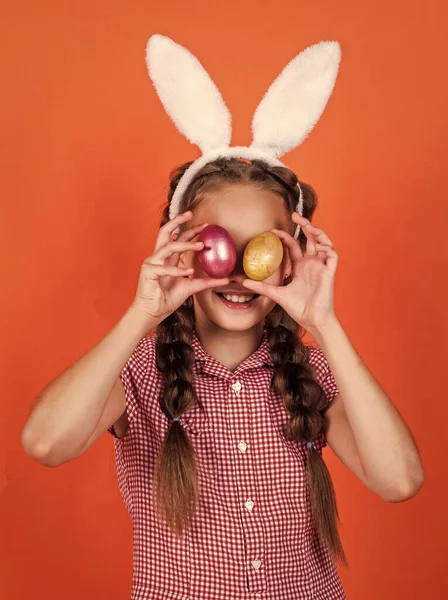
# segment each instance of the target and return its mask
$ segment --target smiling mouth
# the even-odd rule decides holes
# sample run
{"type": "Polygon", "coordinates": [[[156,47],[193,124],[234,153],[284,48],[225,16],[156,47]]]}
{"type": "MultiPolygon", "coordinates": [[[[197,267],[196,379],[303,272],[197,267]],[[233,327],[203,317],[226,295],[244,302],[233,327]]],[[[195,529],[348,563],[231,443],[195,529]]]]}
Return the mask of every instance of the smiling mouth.
{"type": "Polygon", "coordinates": [[[259,294],[225,294],[217,292],[213,292],[226,302],[231,304],[248,306],[255,300],[259,297],[259,294]]]}

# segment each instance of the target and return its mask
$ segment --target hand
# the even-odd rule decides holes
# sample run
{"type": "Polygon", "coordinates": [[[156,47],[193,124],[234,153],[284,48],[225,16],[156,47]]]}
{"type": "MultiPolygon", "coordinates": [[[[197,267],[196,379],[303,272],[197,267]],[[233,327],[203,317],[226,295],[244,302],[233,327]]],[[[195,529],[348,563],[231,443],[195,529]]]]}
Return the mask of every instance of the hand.
{"type": "Polygon", "coordinates": [[[263,281],[258,282],[250,279],[243,280],[243,285],[252,291],[268,297],[281,306],[291,317],[308,331],[324,326],[334,317],[334,279],[338,261],[338,256],[330,239],[322,229],[315,227],[305,218],[294,212],[291,217],[294,223],[299,224],[307,237],[306,256],[302,254],[299,242],[285,231],[276,229],[271,230],[281,239],[288,249],[292,265],[291,282],[285,286],[276,286],[263,281]]]}
{"type": "Polygon", "coordinates": [[[208,224],[201,224],[184,231],[173,240],[173,232],[178,228],[180,224],[192,219],[191,210],[176,216],[160,228],[155,246],[154,253],[143,261],[136,296],[132,305],[142,310],[145,315],[160,322],[173,312],[190,296],[205,289],[229,283],[229,278],[217,279],[208,277],[200,278],[189,278],[195,269],[178,267],[181,253],[190,250],[197,251],[202,249],[204,245],[201,241],[195,243],[191,241],[208,224]]]}

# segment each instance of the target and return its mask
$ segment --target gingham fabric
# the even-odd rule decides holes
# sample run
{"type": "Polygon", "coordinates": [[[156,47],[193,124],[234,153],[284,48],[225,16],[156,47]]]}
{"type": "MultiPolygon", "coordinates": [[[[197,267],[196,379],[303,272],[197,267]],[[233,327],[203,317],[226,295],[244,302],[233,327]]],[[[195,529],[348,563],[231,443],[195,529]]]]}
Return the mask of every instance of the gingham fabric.
{"type": "MultiPolygon", "coordinates": [[[[233,373],[205,351],[195,334],[192,343],[195,354],[194,374],[199,402],[192,410],[180,417],[180,422],[187,432],[195,449],[201,495],[194,519],[183,540],[178,540],[165,523],[157,520],[150,492],[156,452],[170,424],[158,404],[162,378],[155,365],[155,334],[143,337],[120,374],[126,394],[129,429],[122,439],[117,438],[112,426],[108,432],[113,436],[119,488],[133,523],[133,569],[132,600],[343,600],[345,596],[336,568],[326,548],[319,542],[311,519],[305,468],[306,444],[285,440],[281,427],[289,418],[281,397],[268,389],[273,366],[265,329],[261,345],[233,373]]],[[[318,347],[310,346],[310,361],[330,403],[339,392],[323,353],[318,347]]],[[[314,442],[319,451],[328,443],[322,433],[314,442]]]]}

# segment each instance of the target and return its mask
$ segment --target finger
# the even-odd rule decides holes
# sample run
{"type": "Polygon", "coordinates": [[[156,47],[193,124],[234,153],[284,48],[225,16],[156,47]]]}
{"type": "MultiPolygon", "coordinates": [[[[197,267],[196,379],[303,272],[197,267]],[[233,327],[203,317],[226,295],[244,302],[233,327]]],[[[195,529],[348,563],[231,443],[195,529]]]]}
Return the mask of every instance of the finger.
{"type": "Polygon", "coordinates": [[[330,271],[335,272],[337,267],[338,261],[338,255],[336,251],[331,246],[322,244],[316,243],[316,249],[321,253],[325,254],[325,265],[330,271]]]}
{"type": "Polygon", "coordinates": [[[143,266],[144,277],[147,279],[157,280],[163,276],[184,277],[194,272],[194,268],[184,268],[173,266],[153,264],[146,263],[143,266]]]}
{"type": "Polygon", "coordinates": [[[192,218],[192,211],[187,211],[178,215],[166,223],[160,228],[156,241],[155,248],[155,252],[162,246],[171,241],[172,237],[172,233],[178,228],[180,224],[186,222],[192,218]]]}
{"type": "MultiPolygon", "coordinates": [[[[172,239],[176,241],[191,241],[209,224],[205,223],[190,228],[186,230],[180,234],[172,234],[172,239]],[[176,235],[178,237],[173,237],[176,235]]],[[[178,265],[180,257],[181,252],[175,252],[166,260],[166,264],[178,265]]]]}
{"type": "Polygon", "coordinates": [[[292,215],[293,220],[297,223],[303,227],[307,225],[307,231],[312,232],[315,237],[315,240],[323,244],[327,244],[333,246],[332,242],[328,236],[322,229],[315,226],[311,224],[309,220],[301,216],[295,211],[292,215]]]}
{"type": "Polygon", "coordinates": [[[319,251],[318,247],[317,249],[316,247],[316,258],[325,265],[327,260],[327,256],[325,252],[319,251]]]}
{"type": "Polygon", "coordinates": [[[308,224],[305,226],[307,231],[313,234],[315,241],[316,241],[322,244],[326,244],[332,246],[334,245],[326,233],[320,228],[316,227],[311,224],[308,224]]]}
{"type": "Polygon", "coordinates": [[[279,287],[268,283],[264,281],[256,281],[249,279],[245,279],[242,283],[242,285],[254,293],[263,295],[278,303],[279,295],[278,291],[279,287]]]}
{"type": "Polygon", "coordinates": [[[306,242],[306,252],[307,256],[315,256],[316,252],[314,238],[314,234],[310,230],[311,224],[308,219],[301,216],[295,211],[292,215],[293,221],[301,225],[301,228],[307,239],[306,242]]]}
{"type": "Polygon", "coordinates": [[[187,242],[171,241],[161,247],[158,251],[154,253],[152,257],[149,257],[148,262],[155,264],[164,264],[166,259],[170,257],[175,253],[179,254],[188,250],[197,251],[203,249],[205,243],[201,242],[187,242]]]}
{"type": "Polygon", "coordinates": [[[306,254],[309,256],[315,256],[317,253],[315,245],[314,234],[310,230],[311,224],[307,223],[302,229],[302,230],[305,235],[307,239],[306,246],[306,254]]]}
{"type": "Polygon", "coordinates": [[[203,223],[189,228],[184,231],[177,236],[176,241],[190,241],[200,233],[204,228],[208,226],[208,223],[203,223]]]}
{"type": "Polygon", "coordinates": [[[200,277],[196,278],[189,278],[189,295],[192,295],[204,290],[220,286],[226,285],[230,282],[229,278],[215,279],[216,278],[205,277],[201,278],[200,277]]]}
{"type": "Polygon", "coordinates": [[[294,263],[300,261],[303,257],[299,242],[284,230],[275,229],[271,229],[282,241],[287,247],[289,251],[291,261],[294,263]]]}

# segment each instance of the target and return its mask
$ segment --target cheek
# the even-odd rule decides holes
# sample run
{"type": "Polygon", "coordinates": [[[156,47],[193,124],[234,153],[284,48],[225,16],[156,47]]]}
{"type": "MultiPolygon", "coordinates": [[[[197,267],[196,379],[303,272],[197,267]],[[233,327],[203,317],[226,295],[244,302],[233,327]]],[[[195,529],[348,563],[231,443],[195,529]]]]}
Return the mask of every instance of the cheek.
{"type": "Polygon", "coordinates": [[[282,264],[270,277],[263,281],[271,285],[278,286],[282,285],[283,281],[283,275],[284,271],[283,266],[282,264]]]}
{"type": "Polygon", "coordinates": [[[190,268],[194,268],[195,270],[200,267],[200,265],[196,253],[192,251],[187,251],[183,253],[182,258],[182,262],[185,267],[190,268]]]}

